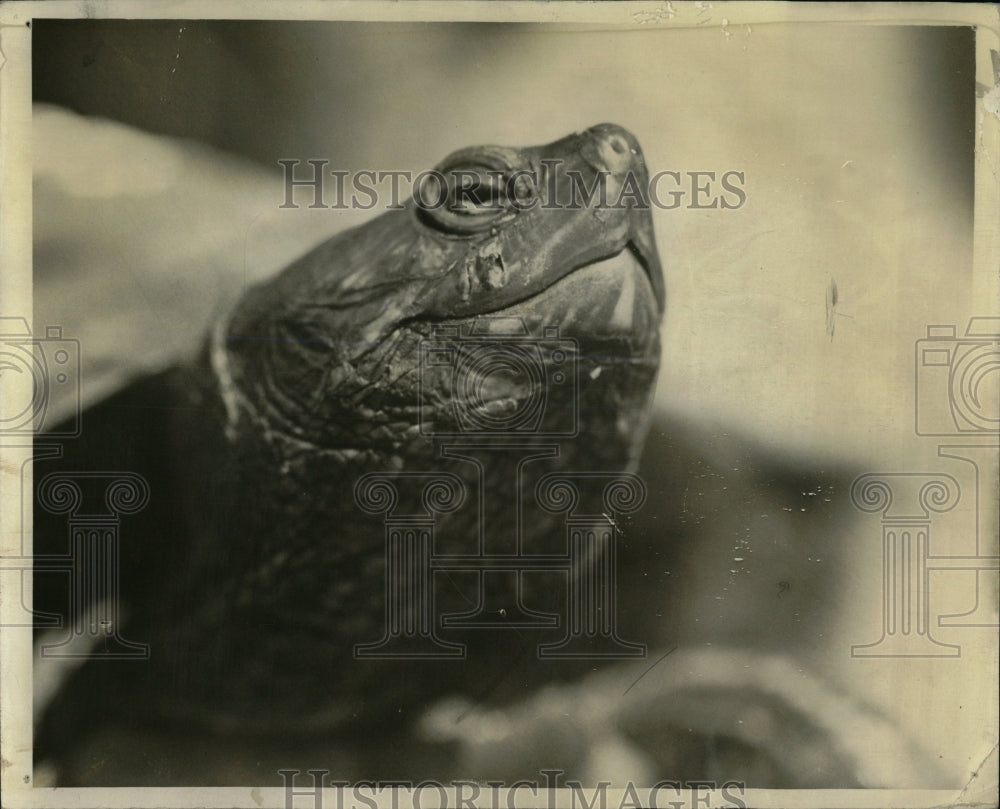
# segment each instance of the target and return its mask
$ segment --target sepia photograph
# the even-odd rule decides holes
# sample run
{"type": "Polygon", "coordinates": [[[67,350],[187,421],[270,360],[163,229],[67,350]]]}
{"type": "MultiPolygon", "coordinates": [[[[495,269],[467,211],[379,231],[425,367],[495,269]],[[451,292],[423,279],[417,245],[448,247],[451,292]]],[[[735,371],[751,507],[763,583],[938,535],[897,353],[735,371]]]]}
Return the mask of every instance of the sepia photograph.
{"type": "Polygon", "coordinates": [[[426,2],[404,3],[3,3],[0,7],[0,729],[5,807],[546,807],[994,807],[998,801],[998,498],[1000,465],[1000,24],[995,7],[970,4],[426,2]]]}

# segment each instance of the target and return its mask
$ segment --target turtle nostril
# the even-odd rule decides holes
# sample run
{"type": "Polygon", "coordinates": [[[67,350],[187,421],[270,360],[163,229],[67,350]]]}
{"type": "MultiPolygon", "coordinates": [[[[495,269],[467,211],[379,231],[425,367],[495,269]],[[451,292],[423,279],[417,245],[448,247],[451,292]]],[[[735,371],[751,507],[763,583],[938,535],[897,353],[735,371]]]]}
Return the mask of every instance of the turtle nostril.
{"type": "Polygon", "coordinates": [[[590,127],[584,134],[584,140],[581,146],[583,158],[598,171],[608,171],[619,178],[634,170],[641,170],[642,164],[641,152],[635,139],[626,129],[614,124],[605,123],[590,127]]]}

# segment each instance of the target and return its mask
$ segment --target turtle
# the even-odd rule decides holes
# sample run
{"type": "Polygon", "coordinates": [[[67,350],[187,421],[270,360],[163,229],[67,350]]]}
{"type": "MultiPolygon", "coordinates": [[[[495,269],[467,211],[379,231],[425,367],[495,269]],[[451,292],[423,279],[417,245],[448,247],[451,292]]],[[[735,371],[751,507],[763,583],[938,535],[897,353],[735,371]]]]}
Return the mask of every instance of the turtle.
{"type": "MultiPolygon", "coordinates": [[[[142,544],[122,548],[120,582],[131,634],[145,635],[152,650],[148,664],[82,668],[101,690],[112,687],[122,715],[205,723],[217,730],[270,733],[308,726],[325,729],[407,716],[435,694],[416,682],[435,682],[444,694],[469,678],[467,667],[432,661],[355,661],[352,648],[381,634],[384,599],[383,525],[362,513],[351,493],[364,475],[452,470],[473,487],[496,488],[534,451],[558,453],[544,471],[634,471],[646,433],[658,363],[664,284],[645,192],[648,176],[637,140],[620,126],[600,125],[547,145],[522,149],[487,146],[456,151],[429,176],[442,178],[441,201],[414,199],[316,247],[275,277],[252,287],[214,327],[197,359],[134,383],[83,414],[81,434],[60,462],[60,470],[100,467],[140,470],[152,495],[141,519],[142,544]],[[441,449],[493,442],[495,451],[478,464],[440,458],[441,449]],[[159,423],[124,423],[120,414],[152,407],[159,423]],[[428,344],[453,355],[436,365],[423,360],[428,344]],[[598,182],[602,193],[576,200],[576,189],[592,190],[598,182]],[[170,614],[181,603],[190,610],[182,622],[170,614]]],[[[477,528],[512,521],[510,500],[498,497],[487,514],[469,508],[441,518],[434,531],[439,553],[473,553],[477,528]]],[[[536,552],[552,549],[555,518],[530,520],[517,541],[536,552]]],[[[441,595],[440,611],[467,611],[469,596],[460,586],[441,595]]],[[[472,647],[496,644],[490,632],[465,632],[472,647]]],[[[36,608],[55,610],[40,577],[36,608]]],[[[489,593],[490,601],[510,607],[514,591],[489,593]]],[[[501,590],[529,577],[494,576],[501,590]]],[[[48,514],[36,508],[39,529],[48,514]]]]}
{"type": "MultiPolygon", "coordinates": [[[[731,555],[730,538],[762,523],[760,504],[843,486],[843,470],[801,472],[752,448],[652,417],[667,291],[647,193],[648,171],[637,138],[618,124],[599,124],[542,146],[462,148],[428,173],[410,201],[329,239],[245,292],[210,328],[197,355],[122,386],[83,412],[79,431],[56,461],[37,464],[36,477],[104,469],[139,475],[149,499],[128,517],[131,542],[121,542],[118,575],[120,607],[109,640],[149,652],[122,662],[102,659],[100,644],[39,713],[35,760],[55,765],[62,785],[240,783],[323,754],[344,778],[455,777],[456,750],[476,769],[534,766],[510,755],[481,754],[493,730],[464,738],[477,716],[523,717],[511,726],[535,732],[546,693],[581,710],[610,681],[674,722],[685,726],[684,688],[643,697],[631,688],[671,654],[702,614],[711,637],[775,649],[803,630],[794,607],[823,597],[835,585],[816,576],[767,593],[710,619],[703,607],[707,583],[731,555]],[[617,609],[613,648],[540,659],[539,649],[558,647],[571,581],[590,574],[588,565],[523,571],[510,558],[564,558],[579,514],[591,515],[583,534],[613,528],[621,587],[593,618],[603,622],[617,609]],[[417,548],[444,567],[420,570],[432,616],[394,610],[389,569],[417,548]],[[376,653],[406,623],[421,625],[402,654],[376,653]],[[444,731],[439,718],[457,698],[465,706],[444,731]],[[690,562],[704,537],[713,537],[698,567],[690,562]]],[[[858,763],[822,734],[829,725],[780,703],[759,683],[741,689],[735,672],[724,699],[756,699],[796,728],[801,745],[759,739],[768,756],[793,756],[799,747],[824,763],[803,773],[784,760],[760,777],[768,785],[866,784],[858,763]]],[[[720,720],[700,708],[659,771],[641,770],[652,777],[702,778],[715,773],[720,720]]],[[[840,523],[837,509],[810,501],[810,518],[776,537],[770,561],[804,557],[840,523]]],[[[539,730],[543,755],[586,770],[578,721],[539,730]]],[[[629,703],[630,727],[607,731],[656,761],[663,733],[649,713],[629,703]]],[[[65,516],[35,503],[35,551],[39,558],[66,552],[65,516]]],[[[34,602],[39,614],[67,615],[66,581],[35,572],[34,602]]],[[[762,771],[733,763],[753,759],[754,737],[736,735],[730,746],[730,774],[762,771]]]]}

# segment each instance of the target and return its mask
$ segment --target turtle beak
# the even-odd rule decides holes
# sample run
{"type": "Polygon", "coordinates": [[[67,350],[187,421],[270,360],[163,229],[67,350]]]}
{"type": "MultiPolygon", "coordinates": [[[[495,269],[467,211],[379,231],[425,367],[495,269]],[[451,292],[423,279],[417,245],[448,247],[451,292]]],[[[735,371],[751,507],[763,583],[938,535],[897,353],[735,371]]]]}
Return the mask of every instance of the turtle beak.
{"type": "Polygon", "coordinates": [[[632,134],[618,125],[606,123],[591,127],[583,133],[583,143],[580,149],[581,156],[596,170],[609,172],[621,180],[630,174],[634,177],[642,197],[642,205],[630,209],[629,246],[644,268],[649,279],[661,314],[665,308],[665,286],[662,269],[657,252],[648,193],[648,173],[640,145],[632,134]]]}
{"type": "Polygon", "coordinates": [[[628,245],[644,269],[652,287],[661,316],[665,309],[665,285],[663,272],[656,247],[652,221],[649,211],[636,211],[632,212],[634,218],[628,245]]]}

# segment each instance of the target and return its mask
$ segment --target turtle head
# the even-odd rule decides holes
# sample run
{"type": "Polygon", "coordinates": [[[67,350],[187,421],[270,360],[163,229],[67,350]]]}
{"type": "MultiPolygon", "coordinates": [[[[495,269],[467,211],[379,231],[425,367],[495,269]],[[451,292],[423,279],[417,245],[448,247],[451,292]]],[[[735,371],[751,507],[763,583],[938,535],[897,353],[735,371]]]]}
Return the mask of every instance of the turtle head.
{"type": "Polygon", "coordinates": [[[629,249],[643,269],[660,310],[664,302],[663,276],[655,248],[647,198],[648,176],[637,141],[628,131],[607,123],[541,147],[520,150],[489,146],[460,150],[449,157],[417,187],[417,218],[427,228],[424,237],[447,252],[446,272],[439,282],[429,286],[417,307],[424,317],[465,317],[496,311],[543,293],[571,272],[629,249]]]}
{"type": "MultiPolygon", "coordinates": [[[[428,435],[461,433],[469,423],[500,425],[541,398],[550,427],[562,416],[577,420],[560,435],[581,429],[611,430],[630,457],[643,434],[659,357],[659,327],[664,305],[664,281],[654,239],[644,158],[635,137],[620,127],[606,123],[543,146],[519,149],[486,145],[460,150],[418,177],[410,203],[337,236],[308,253],[275,278],[249,291],[217,334],[214,355],[231,423],[332,451],[382,451],[404,456],[428,435]]],[[[541,422],[526,417],[519,428],[530,434],[541,422]]]]}
{"type": "MultiPolygon", "coordinates": [[[[178,691],[193,716],[211,716],[218,727],[244,727],[250,714],[261,728],[325,728],[382,715],[397,721],[433,697],[476,681],[466,668],[357,659],[357,648],[380,636],[387,602],[386,508],[405,522],[433,510],[434,553],[460,556],[511,543],[541,553],[565,553],[564,517],[546,510],[536,488],[551,474],[579,480],[579,509],[598,516],[608,507],[604,479],[635,468],[647,429],[658,362],[664,286],[645,198],[646,172],[636,140],[619,127],[603,125],[538,148],[473,147],[450,156],[416,190],[415,199],[317,247],[270,280],[248,291],[213,332],[208,351],[213,373],[195,365],[199,410],[179,409],[177,418],[222,419],[224,429],[198,429],[186,446],[182,478],[194,540],[175,593],[157,603],[193,605],[179,630],[173,613],[151,620],[178,660],[215,661],[223,670],[180,679],[169,665],[159,681],[165,694],[178,691]],[[392,496],[365,498],[364,482],[375,479],[392,489],[392,496]],[[450,506],[437,496],[446,489],[456,495],[450,506]]],[[[559,573],[492,578],[489,592],[503,620],[519,601],[552,611],[563,598],[559,573]]],[[[458,615],[475,603],[480,579],[457,572],[433,597],[441,615],[458,615]]],[[[491,633],[457,630],[481,664],[511,657],[491,633]]],[[[180,709],[170,700],[161,708],[173,718],[180,709]]],[[[521,632],[506,641],[523,644],[521,632]]]]}

